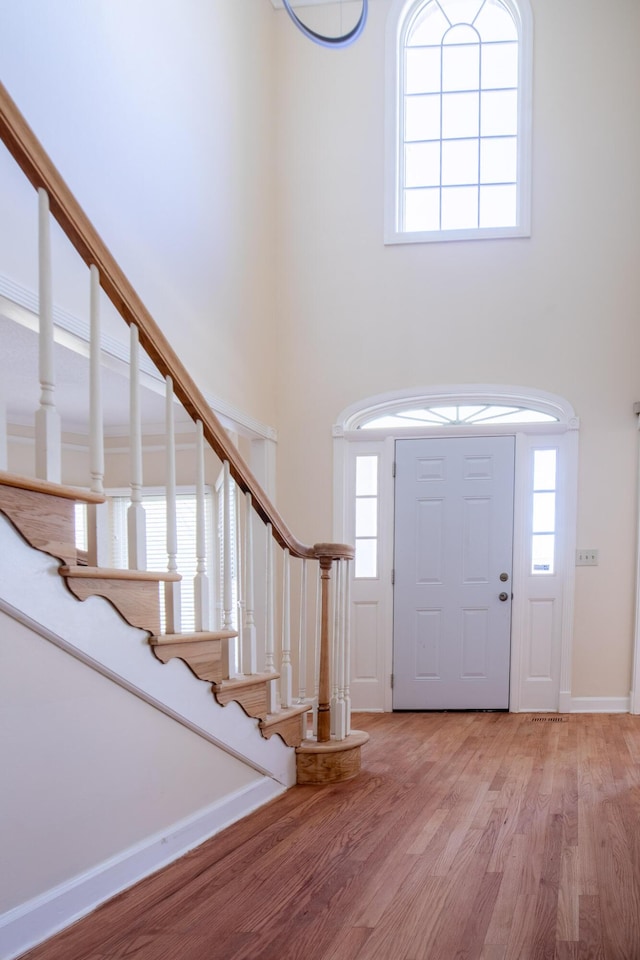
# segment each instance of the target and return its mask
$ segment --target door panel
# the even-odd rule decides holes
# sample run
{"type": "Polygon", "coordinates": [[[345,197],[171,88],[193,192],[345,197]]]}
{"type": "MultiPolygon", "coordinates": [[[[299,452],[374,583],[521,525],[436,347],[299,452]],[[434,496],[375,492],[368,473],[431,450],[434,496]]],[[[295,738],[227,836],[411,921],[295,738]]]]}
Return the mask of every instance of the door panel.
{"type": "Polygon", "coordinates": [[[394,636],[394,709],[497,709],[509,707],[510,621],[513,524],[514,437],[477,437],[396,441],[394,636]],[[508,581],[500,581],[500,574],[507,574],[508,581]]]}

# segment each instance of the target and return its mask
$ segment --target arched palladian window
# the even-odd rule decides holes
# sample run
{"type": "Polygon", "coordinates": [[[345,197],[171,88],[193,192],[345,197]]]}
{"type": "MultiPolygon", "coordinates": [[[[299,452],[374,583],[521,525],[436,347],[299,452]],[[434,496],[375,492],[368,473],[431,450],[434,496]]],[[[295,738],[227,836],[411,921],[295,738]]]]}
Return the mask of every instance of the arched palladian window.
{"type": "Polygon", "coordinates": [[[526,0],[397,0],[390,12],[387,41],[387,153],[386,242],[402,242],[528,236],[530,215],[531,13],[526,0]]]}
{"type": "Polygon", "coordinates": [[[551,422],[558,422],[558,417],[551,413],[518,405],[502,405],[490,403],[459,403],[452,405],[439,405],[410,408],[406,409],[401,407],[396,411],[392,411],[379,415],[374,413],[358,425],[358,429],[392,429],[397,430],[425,427],[432,428],[454,426],[487,426],[499,424],[527,424],[551,422]]]}

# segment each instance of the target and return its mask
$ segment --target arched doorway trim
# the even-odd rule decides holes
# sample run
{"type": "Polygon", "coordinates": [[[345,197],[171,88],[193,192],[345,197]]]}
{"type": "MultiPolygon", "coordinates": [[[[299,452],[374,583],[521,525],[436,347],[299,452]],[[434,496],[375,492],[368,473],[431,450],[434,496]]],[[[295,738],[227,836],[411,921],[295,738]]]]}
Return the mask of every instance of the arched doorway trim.
{"type": "MultiPolygon", "coordinates": [[[[572,406],[561,397],[547,392],[525,387],[503,386],[492,384],[469,384],[465,385],[446,385],[400,390],[373,396],[349,406],[341,412],[334,428],[334,436],[354,430],[361,430],[373,417],[393,416],[407,410],[464,404],[468,406],[485,405],[520,408],[541,413],[544,417],[537,422],[532,420],[529,424],[519,424],[523,429],[544,426],[547,430],[553,421],[563,430],[578,429],[579,423],[572,406]]],[[[399,428],[388,428],[394,434],[399,428]]],[[[476,423],[473,428],[477,429],[481,425],[476,423]]]]}

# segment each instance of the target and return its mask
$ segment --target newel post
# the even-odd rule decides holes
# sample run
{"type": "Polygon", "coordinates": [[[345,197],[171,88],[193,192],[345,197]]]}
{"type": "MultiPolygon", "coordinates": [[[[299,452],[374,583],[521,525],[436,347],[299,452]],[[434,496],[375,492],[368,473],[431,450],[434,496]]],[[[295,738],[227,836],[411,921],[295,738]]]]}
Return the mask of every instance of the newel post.
{"type": "MultiPolygon", "coordinates": [[[[336,729],[336,717],[332,715],[331,694],[336,688],[340,673],[339,666],[344,660],[344,652],[341,648],[345,638],[344,626],[346,611],[344,607],[345,599],[345,592],[339,589],[340,561],[351,559],[355,553],[350,545],[335,543],[319,543],[314,546],[314,551],[320,567],[321,602],[320,619],[320,638],[318,690],[317,743],[328,743],[334,733],[334,739],[345,739],[345,724],[339,724],[336,729]],[[332,614],[331,581],[334,562],[336,562],[335,591],[332,614]]],[[[336,713],[335,703],[332,713],[336,713]]]]}
{"type": "Polygon", "coordinates": [[[306,738],[296,749],[297,782],[303,784],[321,784],[342,782],[356,776],[361,766],[361,748],[368,740],[368,733],[350,729],[345,691],[348,687],[348,613],[349,593],[345,578],[348,565],[338,562],[353,559],[354,549],[349,545],[334,543],[321,543],[314,546],[313,550],[320,567],[320,637],[317,730],[316,738],[306,738]],[[336,588],[333,600],[333,615],[330,589],[331,572],[336,560],[336,588]],[[333,725],[331,713],[331,690],[337,685],[337,695],[333,725]]]}

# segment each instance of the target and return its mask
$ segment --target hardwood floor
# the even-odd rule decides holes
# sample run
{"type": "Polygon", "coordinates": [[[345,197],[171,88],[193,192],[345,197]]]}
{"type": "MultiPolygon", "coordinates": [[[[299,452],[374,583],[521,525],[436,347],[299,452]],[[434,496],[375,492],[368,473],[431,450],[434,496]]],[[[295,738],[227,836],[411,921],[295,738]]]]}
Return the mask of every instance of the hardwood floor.
{"type": "Polygon", "coordinates": [[[356,716],[356,727],[370,731],[371,743],[363,748],[363,773],[351,782],[323,788],[300,786],[116,899],[26,956],[35,960],[301,960],[640,960],[640,718],[626,715],[573,715],[560,722],[533,720],[531,714],[408,714],[356,716]]]}

